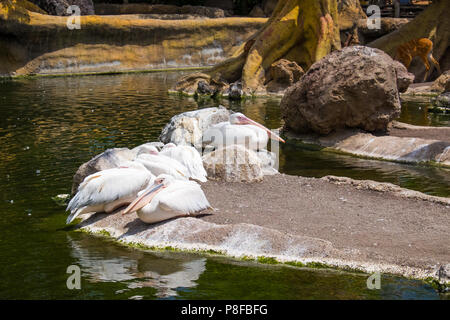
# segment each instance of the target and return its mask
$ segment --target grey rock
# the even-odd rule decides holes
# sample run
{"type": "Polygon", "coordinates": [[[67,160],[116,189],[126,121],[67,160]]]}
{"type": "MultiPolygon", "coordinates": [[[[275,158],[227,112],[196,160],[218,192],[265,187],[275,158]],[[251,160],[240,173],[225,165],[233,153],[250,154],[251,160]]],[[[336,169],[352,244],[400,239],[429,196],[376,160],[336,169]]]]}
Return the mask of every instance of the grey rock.
{"type": "Polygon", "coordinates": [[[243,84],[239,81],[236,82],[231,84],[227,93],[229,99],[234,100],[240,100],[243,95],[242,85],[243,84]]]}
{"type": "Polygon", "coordinates": [[[240,145],[230,145],[214,151],[203,156],[203,164],[208,176],[208,179],[232,182],[254,182],[261,181],[263,177],[262,163],[255,152],[240,145]]]}
{"type": "Polygon", "coordinates": [[[441,108],[450,108],[450,92],[447,92],[442,94],[432,99],[433,105],[434,105],[441,108]]]}
{"type": "Polygon", "coordinates": [[[389,56],[381,50],[360,46],[351,46],[332,53],[312,65],[306,74],[295,84],[286,91],[281,103],[282,116],[285,122],[285,130],[300,133],[314,132],[325,135],[340,128],[359,128],[370,132],[381,131],[386,131],[390,122],[399,116],[401,109],[399,97],[399,90],[405,90],[413,78],[402,65],[396,62],[389,56]]]}

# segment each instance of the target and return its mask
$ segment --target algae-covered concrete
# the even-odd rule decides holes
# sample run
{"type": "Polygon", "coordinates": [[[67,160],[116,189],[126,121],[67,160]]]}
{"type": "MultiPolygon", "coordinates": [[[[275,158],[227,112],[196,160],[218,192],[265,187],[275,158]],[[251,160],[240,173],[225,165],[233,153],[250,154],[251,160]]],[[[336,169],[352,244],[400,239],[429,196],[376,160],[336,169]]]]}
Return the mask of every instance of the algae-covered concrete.
{"type": "Polygon", "coordinates": [[[9,6],[4,2],[0,2],[0,76],[14,76],[36,74],[61,74],[138,71],[158,69],[201,67],[213,65],[225,59],[251,35],[257,31],[267,20],[262,18],[233,18],[182,20],[168,20],[146,19],[144,15],[94,16],[80,16],[80,29],[69,29],[67,25],[68,17],[51,16],[30,11],[20,6],[9,6]]]}
{"type": "Polygon", "coordinates": [[[363,271],[389,273],[422,279],[430,277],[437,280],[437,268],[450,264],[450,244],[448,240],[450,221],[450,199],[430,196],[390,184],[371,181],[361,181],[338,177],[308,178],[279,174],[266,177],[259,183],[234,183],[209,181],[201,186],[215,211],[207,212],[211,214],[198,218],[182,218],[153,225],[142,223],[135,214],[123,215],[119,212],[110,215],[96,214],[82,222],[80,226],[88,232],[107,234],[121,242],[143,248],[147,247],[162,248],[169,247],[183,250],[210,251],[236,257],[266,257],[278,262],[320,263],[341,268],[359,269],[363,271]]]}

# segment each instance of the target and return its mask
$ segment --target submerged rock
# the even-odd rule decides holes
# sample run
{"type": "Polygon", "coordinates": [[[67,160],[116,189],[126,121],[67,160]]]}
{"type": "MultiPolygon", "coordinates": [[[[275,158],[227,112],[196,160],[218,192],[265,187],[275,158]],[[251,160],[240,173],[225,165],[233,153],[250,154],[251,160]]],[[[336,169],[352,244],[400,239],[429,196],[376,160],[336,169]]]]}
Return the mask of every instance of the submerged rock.
{"type": "Polygon", "coordinates": [[[313,132],[326,135],[339,128],[359,128],[370,132],[379,131],[386,131],[389,123],[400,115],[401,107],[399,97],[399,90],[405,90],[414,79],[413,75],[408,73],[405,67],[380,50],[361,46],[352,46],[332,53],[312,65],[308,72],[295,84],[287,90],[281,103],[281,109],[285,124],[285,129],[300,133],[313,132]]]}
{"type": "Polygon", "coordinates": [[[230,112],[225,108],[221,106],[217,109],[216,107],[203,109],[182,113],[173,117],[169,123],[164,127],[160,136],[160,140],[164,143],[174,143],[177,145],[189,145],[201,147],[202,145],[202,140],[203,132],[211,126],[220,122],[229,120],[230,112]]]}
{"type": "Polygon", "coordinates": [[[450,108],[450,92],[447,92],[442,94],[432,99],[433,105],[440,108],[450,108]]]}
{"type": "Polygon", "coordinates": [[[261,181],[263,178],[263,173],[261,161],[255,152],[240,145],[231,145],[214,151],[203,156],[203,163],[209,179],[231,182],[252,182],[261,181]]]}
{"type": "Polygon", "coordinates": [[[66,207],[69,202],[70,198],[70,194],[60,194],[53,197],[52,198],[53,201],[59,206],[61,206],[66,207]]]}

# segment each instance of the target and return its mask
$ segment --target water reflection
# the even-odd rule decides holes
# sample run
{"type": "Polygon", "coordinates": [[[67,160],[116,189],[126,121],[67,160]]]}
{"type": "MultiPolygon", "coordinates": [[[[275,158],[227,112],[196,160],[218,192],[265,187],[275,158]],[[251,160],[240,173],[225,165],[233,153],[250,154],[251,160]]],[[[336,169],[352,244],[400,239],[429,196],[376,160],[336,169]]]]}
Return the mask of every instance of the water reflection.
{"type": "Polygon", "coordinates": [[[147,287],[156,289],[155,297],[160,298],[172,298],[177,296],[177,289],[182,288],[195,288],[200,275],[205,271],[206,259],[201,257],[196,257],[185,255],[155,254],[151,254],[136,250],[128,250],[115,245],[105,246],[100,246],[91,239],[84,237],[80,239],[76,240],[69,235],[67,235],[72,257],[76,259],[77,263],[81,268],[83,273],[83,277],[87,277],[88,281],[96,283],[99,282],[122,282],[126,284],[126,288],[117,290],[115,294],[122,294],[134,289],[147,287]]]}

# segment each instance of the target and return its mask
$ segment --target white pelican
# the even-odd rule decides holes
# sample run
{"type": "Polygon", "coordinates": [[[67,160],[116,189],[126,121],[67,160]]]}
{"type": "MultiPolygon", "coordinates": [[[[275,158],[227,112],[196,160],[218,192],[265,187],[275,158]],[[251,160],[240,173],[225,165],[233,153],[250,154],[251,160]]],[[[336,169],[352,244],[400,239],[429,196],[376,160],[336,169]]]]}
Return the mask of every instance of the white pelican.
{"type": "Polygon", "coordinates": [[[140,163],[144,165],[146,169],[156,176],[163,174],[167,174],[181,180],[188,180],[190,176],[188,169],[181,163],[177,160],[162,154],[158,151],[156,147],[152,146],[147,146],[139,151],[138,155],[135,160],[135,161],[140,163]]]}
{"type": "Polygon", "coordinates": [[[177,146],[172,143],[168,143],[162,149],[159,154],[172,158],[178,161],[186,167],[191,178],[202,182],[206,182],[207,174],[203,166],[203,162],[200,153],[194,147],[188,146],[177,146]]]}
{"type": "Polygon", "coordinates": [[[141,193],[139,197],[129,205],[123,213],[124,215],[133,212],[137,212],[138,217],[145,223],[155,223],[170,219],[177,217],[188,216],[194,213],[202,211],[211,207],[199,184],[193,181],[187,181],[177,180],[170,175],[162,174],[157,177],[153,185],[141,193]]]}
{"type": "Polygon", "coordinates": [[[207,145],[211,145],[217,148],[222,146],[226,146],[234,144],[244,145],[252,150],[258,150],[265,149],[269,138],[280,141],[284,143],[285,141],[266,127],[250,119],[241,113],[235,113],[229,116],[229,121],[216,124],[205,131],[203,135],[203,143],[207,145]]]}
{"type": "Polygon", "coordinates": [[[77,216],[87,213],[98,212],[102,212],[111,213],[116,209],[124,205],[129,204],[135,199],[140,191],[145,189],[154,180],[154,176],[141,164],[133,162],[129,162],[118,168],[108,169],[93,174],[85,178],[83,182],[79,185],[78,191],[74,197],[69,203],[66,211],[70,210],[71,212],[66,221],[67,224],[71,223],[77,216]]]}

